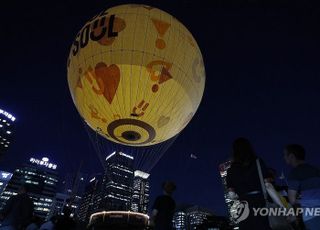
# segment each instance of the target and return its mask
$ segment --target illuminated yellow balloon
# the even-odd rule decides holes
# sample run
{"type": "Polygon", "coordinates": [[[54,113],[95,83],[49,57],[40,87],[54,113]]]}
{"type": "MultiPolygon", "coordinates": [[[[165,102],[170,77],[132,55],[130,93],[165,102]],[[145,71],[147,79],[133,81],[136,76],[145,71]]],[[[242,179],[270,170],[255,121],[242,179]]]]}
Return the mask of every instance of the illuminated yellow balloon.
{"type": "Polygon", "coordinates": [[[68,63],[68,81],[73,100],[80,114],[90,127],[109,140],[126,145],[145,146],[156,144],[164,141],[178,134],[188,123],[195,113],[199,105],[203,94],[205,82],[205,72],[201,52],[190,32],[174,17],[158,9],[143,5],[121,5],[104,11],[87,22],[77,35],[71,48],[68,63]]]}

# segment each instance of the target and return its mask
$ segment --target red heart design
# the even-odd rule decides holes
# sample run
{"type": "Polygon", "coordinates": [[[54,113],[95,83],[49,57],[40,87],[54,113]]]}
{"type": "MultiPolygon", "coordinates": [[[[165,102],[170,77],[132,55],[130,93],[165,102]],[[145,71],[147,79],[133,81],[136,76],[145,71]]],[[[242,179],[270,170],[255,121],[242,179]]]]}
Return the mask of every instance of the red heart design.
{"type": "Polygon", "coordinates": [[[95,71],[96,79],[101,91],[102,91],[104,96],[109,103],[110,104],[111,104],[115,95],[120,82],[120,70],[118,66],[114,64],[113,64],[108,67],[105,63],[101,62],[95,66],[95,71]]]}

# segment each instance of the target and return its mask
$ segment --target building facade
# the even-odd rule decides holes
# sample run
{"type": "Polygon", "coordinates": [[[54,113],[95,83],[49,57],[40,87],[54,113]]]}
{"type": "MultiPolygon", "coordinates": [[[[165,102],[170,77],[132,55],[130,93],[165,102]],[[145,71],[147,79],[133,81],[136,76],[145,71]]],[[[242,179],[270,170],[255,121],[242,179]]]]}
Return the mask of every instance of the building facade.
{"type": "Polygon", "coordinates": [[[187,210],[186,209],[188,225],[187,223],[188,228],[186,229],[191,230],[197,229],[197,226],[199,226],[206,222],[208,217],[213,215],[210,211],[205,209],[198,206],[194,206],[189,208],[187,210]]]}
{"type": "Polygon", "coordinates": [[[228,194],[228,191],[226,179],[227,175],[227,171],[231,166],[231,161],[227,161],[225,162],[220,164],[219,167],[219,172],[221,177],[224,190],[224,197],[226,205],[227,205],[228,215],[229,220],[233,223],[231,216],[233,202],[232,198],[231,200],[228,194]]]}
{"type": "Polygon", "coordinates": [[[0,157],[8,150],[10,145],[11,145],[13,139],[14,129],[14,125],[16,118],[11,114],[7,112],[2,109],[0,109],[0,157]]]}
{"type": "Polygon", "coordinates": [[[177,210],[174,215],[173,222],[174,229],[179,230],[193,230],[198,229],[198,227],[206,222],[209,217],[213,216],[212,212],[204,208],[203,208],[196,205],[192,206],[189,206],[182,209],[177,210]]]}
{"type": "Polygon", "coordinates": [[[148,211],[149,197],[150,191],[150,187],[148,177],[149,179],[150,174],[144,172],[139,170],[134,171],[133,188],[133,193],[131,203],[131,211],[138,212],[146,214],[148,211]]]}
{"type": "Polygon", "coordinates": [[[174,229],[179,230],[186,230],[187,226],[187,216],[185,211],[181,210],[176,212],[175,213],[173,219],[173,221],[174,229]]]}
{"type": "Polygon", "coordinates": [[[101,192],[101,197],[100,210],[111,211],[127,211],[131,210],[131,203],[133,188],[132,190],[134,176],[134,172],[133,168],[134,158],[131,156],[121,152],[114,152],[106,157],[105,172],[103,176],[101,192]]]}
{"type": "Polygon", "coordinates": [[[0,196],[5,189],[13,174],[8,172],[2,171],[0,171],[0,196]]]}
{"type": "Polygon", "coordinates": [[[56,196],[54,197],[52,205],[50,211],[49,218],[53,216],[60,215],[64,215],[65,208],[68,208],[71,212],[70,217],[77,217],[77,213],[80,201],[81,201],[81,197],[78,196],[70,197],[70,194],[60,193],[56,193],[56,196]]]}
{"type": "Polygon", "coordinates": [[[102,179],[102,175],[100,174],[101,175],[97,175],[90,179],[89,184],[86,186],[85,191],[80,202],[79,207],[77,212],[78,218],[81,222],[88,222],[91,214],[96,210],[99,205],[101,201],[101,195],[102,179]]]}
{"type": "Polygon", "coordinates": [[[149,174],[138,170],[134,171],[134,158],[130,155],[120,152],[114,152],[106,157],[105,164],[105,170],[103,174],[97,175],[90,180],[88,185],[87,185],[78,209],[78,216],[80,221],[87,222],[92,214],[102,211],[131,211],[143,213],[147,213],[150,189],[148,180],[149,174]]]}
{"type": "Polygon", "coordinates": [[[58,179],[58,175],[56,171],[57,165],[50,162],[48,158],[45,157],[41,159],[30,158],[29,162],[14,171],[11,179],[3,192],[0,197],[1,206],[3,207],[8,199],[12,196],[17,194],[20,187],[24,185],[28,187],[28,195],[32,198],[34,205],[34,214],[39,217],[45,219],[49,216],[56,194],[58,179]]]}
{"type": "Polygon", "coordinates": [[[70,197],[68,194],[62,193],[56,193],[55,197],[54,197],[50,211],[49,217],[56,216],[54,215],[59,215],[63,214],[63,210],[65,206],[69,203],[70,197]]]}
{"type": "Polygon", "coordinates": [[[57,195],[61,196],[56,198],[58,207],[55,212],[55,213],[59,213],[63,214],[63,208],[67,207],[72,210],[71,211],[71,216],[77,218],[78,218],[78,215],[79,207],[81,203],[82,197],[84,194],[86,185],[88,184],[88,175],[79,171],[77,172],[71,173],[67,173],[59,185],[59,192],[57,195]],[[60,205],[62,196],[63,197],[68,197],[66,202],[62,208],[62,209],[60,208],[61,204],[60,205]]]}

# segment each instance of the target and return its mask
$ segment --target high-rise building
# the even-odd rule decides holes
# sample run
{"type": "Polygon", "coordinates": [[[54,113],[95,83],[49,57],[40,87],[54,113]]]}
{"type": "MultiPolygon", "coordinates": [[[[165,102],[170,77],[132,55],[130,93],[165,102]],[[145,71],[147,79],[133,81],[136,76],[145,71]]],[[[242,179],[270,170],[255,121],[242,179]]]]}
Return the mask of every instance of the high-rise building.
{"type": "Polygon", "coordinates": [[[122,152],[114,152],[106,157],[106,165],[102,183],[101,196],[100,210],[111,211],[129,211],[131,208],[132,190],[134,174],[133,165],[134,161],[133,157],[122,152]]]}
{"type": "Polygon", "coordinates": [[[188,223],[188,230],[192,230],[197,229],[197,226],[199,226],[204,223],[207,219],[208,217],[213,215],[209,210],[202,208],[198,206],[195,206],[191,207],[186,210],[188,223]]]}
{"type": "MultiPolygon", "coordinates": [[[[114,152],[106,157],[105,166],[105,171],[102,177],[102,181],[100,190],[92,201],[93,203],[91,207],[99,207],[98,209],[92,210],[89,220],[89,229],[97,228],[114,229],[115,226],[122,226],[118,229],[144,229],[147,225],[149,217],[142,212],[146,212],[147,206],[149,199],[149,184],[148,180],[149,174],[141,171],[134,171],[134,158],[130,155],[120,152],[114,152]],[[135,212],[131,209],[136,208],[141,210],[141,212],[135,212]]],[[[85,196],[84,196],[83,202],[90,203],[90,196],[85,196]],[[88,202],[84,197],[88,197],[88,202]]],[[[86,208],[88,206],[82,205],[86,208]]]]}
{"type": "Polygon", "coordinates": [[[78,216],[78,219],[83,222],[88,222],[89,220],[90,215],[95,211],[101,201],[101,194],[100,194],[102,182],[102,176],[103,175],[99,174],[90,179],[90,180],[88,185],[86,186],[85,191],[80,202],[79,207],[77,212],[78,216]]]}
{"type": "Polygon", "coordinates": [[[193,206],[189,206],[185,207],[182,209],[178,209],[175,213],[173,219],[173,223],[174,229],[181,230],[192,230],[197,229],[197,227],[201,225],[207,221],[208,217],[210,217],[214,215],[208,210],[204,208],[195,205],[193,206]]]}
{"type": "Polygon", "coordinates": [[[133,188],[133,192],[131,204],[131,211],[143,213],[147,213],[148,212],[149,194],[150,187],[148,177],[149,179],[150,174],[144,172],[139,170],[135,170],[134,173],[133,188]]]}
{"type": "Polygon", "coordinates": [[[56,215],[64,215],[64,208],[66,207],[71,211],[70,216],[73,217],[77,217],[77,213],[79,204],[81,200],[81,197],[77,196],[71,197],[70,194],[60,193],[56,193],[56,196],[54,197],[50,211],[49,218],[56,215]]]}
{"type": "Polygon", "coordinates": [[[227,185],[226,179],[227,175],[227,171],[231,166],[231,161],[227,161],[225,162],[220,164],[219,166],[219,170],[222,181],[223,186],[224,190],[224,196],[225,202],[227,206],[229,220],[232,222],[233,221],[231,217],[231,208],[233,204],[233,200],[229,198],[228,190],[227,185]]]}
{"type": "Polygon", "coordinates": [[[60,208],[61,204],[60,203],[61,198],[57,197],[58,200],[55,201],[55,205],[57,204],[59,208],[55,211],[55,214],[58,210],[62,215],[62,211],[65,206],[67,206],[70,210],[71,208],[71,216],[78,218],[78,212],[82,197],[84,194],[85,188],[88,182],[88,175],[79,171],[77,172],[71,173],[67,173],[62,181],[59,186],[59,192],[57,195],[59,194],[68,197],[67,201],[62,208],[60,208]]]}
{"type": "Polygon", "coordinates": [[[173,217],[173,219],[174,229],[179,230],[186,230],[187,226],[187,216],[185,211],[179,210],[180,211],[176,211],[173,217]]]}
{"type": "Polygon", "coordinates": [[[69,194],[61,193],[56,193],[56,195],[53,200],[52,205],[51,207],[49,216],[61,215],[63,213],[63,209],[69,202],[70,198],[69,194]]]}
{"type": "Polygon", "coordinates": [[[8,172],[2,171],[0,171],[0,196],[5,189],[13,174],[8,172]]]}
{"type": "Polygon", "coordinates": [[[2,109],[0,109],[0,156],[5,153],[8,149],[12,141],[13,134],[14,130],[14,123],[16,119],[13,115],[7,112],[2,109]]]}
{"type": "Polygon", "coordinates": [[[42,159],[30,158],[29,162],[25,164],[21,167],[15,170],[12,177],[4,191],[0,197],[0,202],[2,203],[2,207],[6,202],[12,195],[16,195],[19,189],[23,185],[28,186],[29,190],[28,194],[32,199],[34,203],[35,209],[34,214],[42,218],[46,218],[49,216],[50,210],[56,194],[56,190],[58,181],[58,176],[56,171],[57,165],[50,162],[48,158],[44,157],[42,159]]]}

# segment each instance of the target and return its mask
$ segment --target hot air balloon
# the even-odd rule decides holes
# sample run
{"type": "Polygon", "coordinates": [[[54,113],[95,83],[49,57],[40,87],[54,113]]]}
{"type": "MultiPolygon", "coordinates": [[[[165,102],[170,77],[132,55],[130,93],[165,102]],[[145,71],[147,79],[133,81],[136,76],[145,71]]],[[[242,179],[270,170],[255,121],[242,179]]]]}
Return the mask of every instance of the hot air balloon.
{"type": "Polygon", "coordinates": [[[85,24],[76,36],[70,50],[67,66],[69,88],[76,108],[88,126],[97,133],[110,141],[129,146],[146,147],[158,144],[170,139],[180,133],[189,122],[197,110],[203,94],[205,83],[205,71],[201,52],[194,38],[187,28],[174,17],[159,9],[143,5],[121,5],[103,11],[94,17],[85,24]]]}
{"type": "MultiPolygon", "coordinates": [[[[102,165],[116,153],[112,151],[125,153],[126,157],[135,160],[135,168],[149,173],[174,141],[176,137],[190,121],[199,106],[203,94],[205,82],[205,72],[201,52],[195,40],[189,31],[175,18],[165,12],[149,6],[141,5],[121,5],[103,11],[87,22],[77,34],[71,47],[68,59],[68,78],[69,88],[75,105],[84,122],[87,131],[102,165]],[[105,154],[109,154],[105,159],[105,154]]],[[[92,225],[106,223],[108,215],[104,211],[93,214],[89,220],[92,225]]],[[[135,224],[137,215],[125,211],[124,216],[127,222],[133,217],[135,224]]],[[[109,181],[113,180],[110,175],[109,181]]]]}

